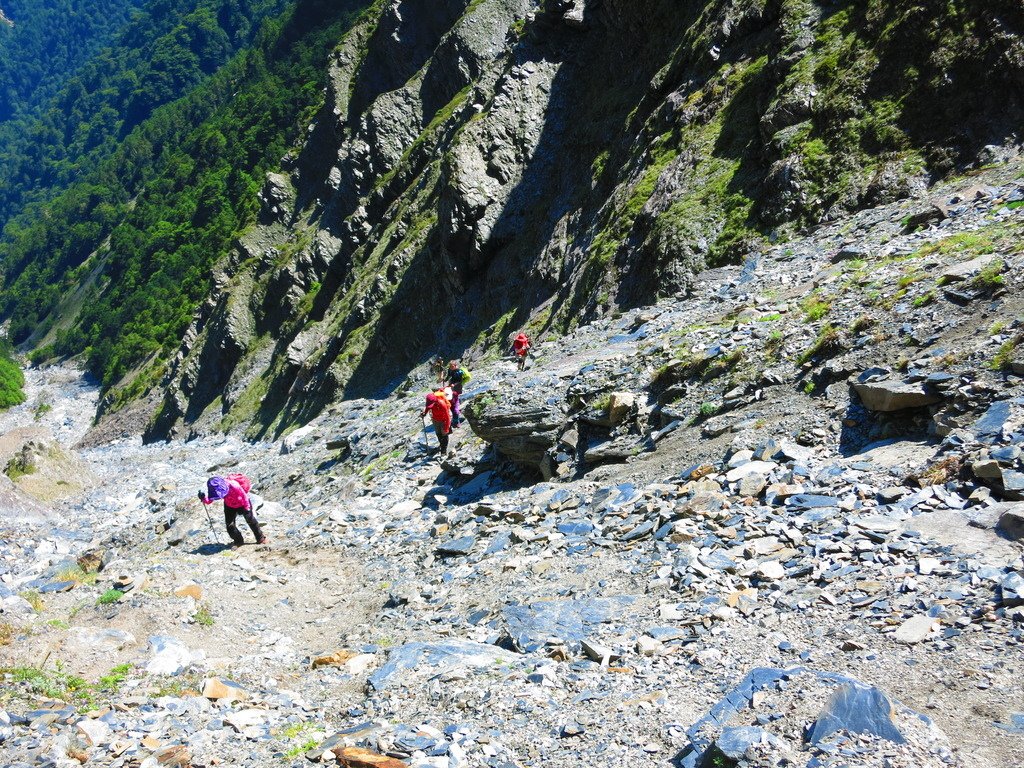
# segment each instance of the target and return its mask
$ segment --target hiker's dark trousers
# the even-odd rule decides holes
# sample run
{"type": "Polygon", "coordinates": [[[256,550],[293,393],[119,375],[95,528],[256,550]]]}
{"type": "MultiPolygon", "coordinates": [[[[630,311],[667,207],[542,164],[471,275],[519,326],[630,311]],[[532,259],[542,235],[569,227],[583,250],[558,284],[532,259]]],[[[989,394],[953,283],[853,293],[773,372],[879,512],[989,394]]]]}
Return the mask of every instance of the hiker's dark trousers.
{"type": "Polygon", "coordinates": [[[246,521],[253,533],[257,542],[261,541],[263,537],[260,527],[252,511],[244,509],[232,508],[225,505],[224,509],[226,528],[229,535],[234,543],[239,546],[244,544],[244,539],[236,525],[236,519],[239,514],[243,515],[246,521]]]}

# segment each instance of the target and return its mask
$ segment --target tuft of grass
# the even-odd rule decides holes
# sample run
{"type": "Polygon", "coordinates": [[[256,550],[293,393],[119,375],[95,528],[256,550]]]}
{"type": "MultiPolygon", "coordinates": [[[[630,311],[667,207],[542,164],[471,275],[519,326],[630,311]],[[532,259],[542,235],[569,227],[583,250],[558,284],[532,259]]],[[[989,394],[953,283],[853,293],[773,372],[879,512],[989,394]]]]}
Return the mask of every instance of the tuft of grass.
{"type": "Polygon", "coordinates": [[[113,667],[107,675],[101,676],[97,682],[96,688],[102,692],[111,693],[115,693],[119,690],[122,683],[127,679],[128,675],[132,668],[132,664],[123,664],[113,667]]]}
{"type": "Polygon", "coordinates": [[[14,637],[15,629],[9,622],[0,622],[0,647],[9,645],[14,637]]]}
{"type": "Polygon", "coordinates": [[[1024,337],[1024,335],[1018,335],[1002,344],[988,365],[989,369],[995,371],[1005,370],[1009,369],[1014,357],[1017,348],[1024,337]]]}
{"type": "Polygon", "coordinates": [[[797,364],[802,365],[815,358],[825,358],[830,357],[844,350],[841,334],[838,328],[829,323],[822,328],[814,342],[802,353],[797,357],[797,364]]]}
{"type": "Polygon", "coordinates": [[[1006,268],[1005,262],[1001,259],[997,259],[992,263],[979,272],[970,282],[970,287],[981,292],[990,293],[1003,286],[1005,281],[1001,274],[1006,268]]]}
{"type": "Polygon", "coordinates": [[[32,667],[13,667],[0,669],[0,675],[5,681],[4,692],[0,700],[44,697],[73,705],[81,712],[94,709],[106,698],[117,693],[132,668],[130,664],[117,665],[95,683],[90,683],[80,676],[69,672],[59,660],[51,670],[32,667]]]}
{"type": "Polygon", "coordinates": [[[26,600],[31,606],[36,613],[41,613],[44,609],[45,603],[40,593],[34,590],[29,590],[19,593],[19,596],[26,600]]]}
{"type": "Polygon", "coordinates": [[[920,479],[929,485],[942,485],[957,477],[961,468],[961,462],[959,458],[955,456],[949,456],[930,466],[921,474],[920,479]]]}
{"type": "Polygon", "coordinates": [[[815,384],[813,380],[807,380],[802,389],[803,392],[808,395],[812,395],[816,389],[815,384]]]}
{"type": "Polygon", "coordinates": [[[62,581],[72,581],[79,585],[95,585],[99,574],[86,572],[78,566],[74,566],[63,570],[57,574],[57,580],[62,581]]]}
{"type": "Polygon", "coordinates": [[[303,742],[289,749],[283,756],[284,759],[292,759],[309,751],[317,747],[320,742],[320,739],[314,737],[310,737],[303,742]]]}
{"type": "Polygon", "coordinates": [[[801,303],[801,308],[804,313],[805,322],[814,322],[824,317],[831,310],[831,302],[817,295],[811,295],[801,303]]]}
{"type": "Polygon", "coordinates": [[[868,315],[861,315],[850,325],[850,333],[853,335],[859,335],[875,324],[875,320],[868,315]]]}
{"type": "Polygon", "coordinates": [[[937,297],[936,291],[932,290],[916,297],[912,300],[911,305],[914,308],[920,308],[928,305],[934,302],[937,297]]]}
{"type": "Polygon", "coordinates": [[[117,602],[125,595],[122,591],[112,588],[103,593],[97,600],[97,605],[109,605],[117,602]]]}
{"type": "Polygon", "coordinates": [[[207,605],[202,603],[198,608],[192,619],[200,626],[207,627],[214,626],[215,620],[207,605]]]}

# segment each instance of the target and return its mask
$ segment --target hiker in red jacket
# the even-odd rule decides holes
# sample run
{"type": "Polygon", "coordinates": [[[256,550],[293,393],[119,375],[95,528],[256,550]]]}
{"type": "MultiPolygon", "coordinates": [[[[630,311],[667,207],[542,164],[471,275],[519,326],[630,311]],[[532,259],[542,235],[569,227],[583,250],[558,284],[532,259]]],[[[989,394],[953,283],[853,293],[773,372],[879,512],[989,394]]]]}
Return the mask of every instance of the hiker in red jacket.
{"type": "Polygon", "coordinates": [[[446,454],[448,450],[449,438],[452,417],[449,399],[444,390],[439,390],[426,395],[426,404],[421,414],[421,420],[429,412],[439,443],[441,453],[446,454]]]}
{"type": "Polygon", "coordinates": [[[232,548],[238,548],[244,544],[244,538],[236,525],[236,519],[239,514],[243,515],[255,538],[257,544],[264,544],[267,540],[263,534],[252,510],[252,504],[247,491],[239,481],[233,477],[224,478],[214,476],[207,481],[207,493],[199,492],[198,497],[206,506],[218,500],[223,500],[226,528],[232,542],[232,548]]]}
{"type": "Polygon", "coordinates": [[[524,333],[520,332],[516,336],[513,341],[512,347],[512,351],[518,360],[518,367],[520,371],[525,369],[528,351],[531,346],[529,339],[524,333]]]}

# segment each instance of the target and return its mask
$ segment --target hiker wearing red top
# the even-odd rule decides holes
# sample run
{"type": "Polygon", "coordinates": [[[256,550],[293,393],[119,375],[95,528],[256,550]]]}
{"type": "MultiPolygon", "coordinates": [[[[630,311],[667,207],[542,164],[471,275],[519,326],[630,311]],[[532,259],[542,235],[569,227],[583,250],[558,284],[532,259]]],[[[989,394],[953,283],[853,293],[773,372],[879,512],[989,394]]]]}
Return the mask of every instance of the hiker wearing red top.
{"type": "Polygon", "coordinates": [[[520,332],[516,336],[513,341],[512,348],[513,354],[518,358],[518,367],[520,371],[525,369],[528,351],[531,346],[529,339],[524,333],[520,332]]]}
{"type": "Polygon", "coordinates": [[[223,500],[226,528],[233,543],[232,549],[244,545],[244,538],[236,525],[236,519],[239,514],[243,515],[255,538],[257,544],[263,544],[267,541],[252,511],[252,504],[247,491],[236,477],[211,477],[207,482],[207,493],[199,492],[198,497],[206,506],[218,500],[223,500]]]}
{"type": "Polygon", "coordinates": [[[439,443],[441,453],[446,454],[448,450],[449,436],[451,429],[451,409],[448,397],[443,389],[427,394],[425,407],[421,413],[421,420],[429,412],[439,443]]]}

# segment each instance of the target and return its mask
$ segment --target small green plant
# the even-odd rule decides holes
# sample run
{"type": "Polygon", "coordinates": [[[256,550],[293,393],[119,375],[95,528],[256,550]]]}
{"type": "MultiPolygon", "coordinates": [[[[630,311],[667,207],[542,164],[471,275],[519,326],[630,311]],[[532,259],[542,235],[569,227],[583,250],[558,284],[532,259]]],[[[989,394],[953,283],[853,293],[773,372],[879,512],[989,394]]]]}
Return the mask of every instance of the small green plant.
{"type": "Polygon", "coordinates": [[[936,291],[932,290],[916,297],[912,300],[911,305],[914,308],[920,308],[928,305],[934,302],[937,297],[936,291]]]}
{"type": "Polygon", "coordinates": [[[34,420],[39,421],[43,416],[52,411],[52,405],[47,402],[39,402],[34,409],[34,420]]]}
{"type": "Polygon", "coordinates": [[[988,335],[997,335],[1007,328],[1007,323],[1001,320],[997,320],[991,324],[988,330],[988,335]]]}
{"type": "Polygon", "coordinates": [[[289,749],[283,756],[284,759],[292,759],[309,751],[317,747],[320,742],[320,739],[314,737],[310,737],[301,743],[289,749]]]}
{"type": "Polygon", "coordinates": [[[97,600],[97,605],[109,605],[117,602],[125,595],[122,591],[112,588],[103,593],[97,600]]]}
{"type": "Polygon", "coordinates": [[[1004,285],[1004,279],[1001,274],[1005,270],[1006,266],[1002,259],[997,259],[983,269],[970,281],[970,285],[973,289],[984,292],[992,292],[1004,285]]]}
{"type": "Polygon", "coordinates": [[[850,325],[850,333],[853,335],[859,335],[874,325],[875,321],[873,318],[868,315],[861,315],[850,325]]]}
{"type": "Polygon", "coordinates": [[[194,615],[193,619],[197,625],[205,627],[214,626],[215,620],[207,605],[203,604],[198,607],[194,615]]]}
{"type": "Polygon", "coordinates": [[[718,407],[715,403],[709,402],[702,402],[698,410],[698,414],[699,418],[708,418],[714,415],[718,412],[718,407]]]}
{"type": "Polygon", "coordinates": [[[814,322],[824,317],[831,310],[831,302],[816,295],[811,295],[801,305],[806,322],[814,322]]]}
{"type": "Polygon", "coordinates": [[[115,693],[119,690],[122,683],[127,679],[128,675],[132,668],[132,664],[123,664],[113,667],[107,675],[100,677],[97,683],[97,689],[103,692],[110,693],[115,693]]]}
{"type": "Polygon", "coordinates": [[[70,625],[66,621],[59,619],[51,619],[46,622],[47,625],[56,629],[65,630],[69,629],[70,625]]]}
{"type": "Polygon", "coordinates": [[[40,613],[44,610],[45,604],[40,593],[34,590],[27,590],[20,593],[18,595],[28,602],[36,613],[40,613]]]}
{"type": "Polygon", "coordinates": [[[15,628],[9,622],[0,622],[0,647],[5,646],[10,644],[15,634],[15,628]]]}
{"type": "Polygon", "coordinates": [[[802,365],[815,358],[826,358],[839,353],[844,349],[840,331],[830,323],[824,326],[811,346],[798,356],[797,364],[802,365]]]}
{"type": "Polygon", "coordinates": [[[997,371],[1009,369],[1013,360],[1016,350],[1024,337],[1018,336],[1003,343],[993,357],[988,366],[992,370],[997,371]]]}
{"type": "Polygon", "coordinates": [[[812,395],[815,391],[815,384],[813,380],[807,380],[802,389],[803,392],[808,395],[812,395]]]}

